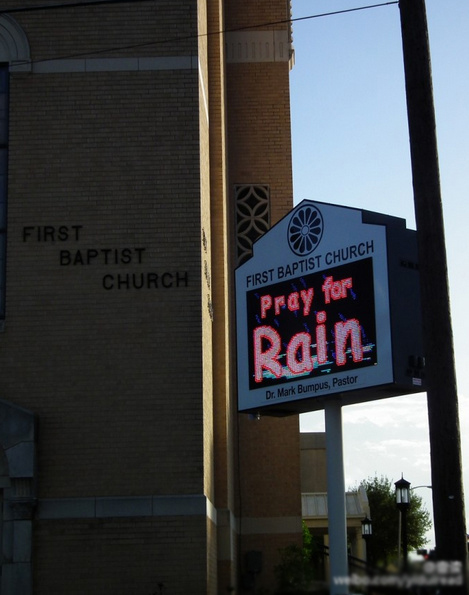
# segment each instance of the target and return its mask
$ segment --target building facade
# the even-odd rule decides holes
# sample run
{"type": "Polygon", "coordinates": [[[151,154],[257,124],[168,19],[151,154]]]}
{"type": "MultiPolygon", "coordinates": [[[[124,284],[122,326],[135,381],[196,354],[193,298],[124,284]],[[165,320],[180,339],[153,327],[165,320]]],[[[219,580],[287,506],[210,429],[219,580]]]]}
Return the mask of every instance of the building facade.
{"type": "MultiPolygon", "coordinates": [[[[311,534],[315,544],[316,554],[314,562],[315,570],[315,578],[330,583],[329,560],[328,551],[324,548],[329,548],[329,524],[327,470],[326,449],[326,433],[300,433],[302,512],[302,517],[311,534]]],[[[362,535],[362,522],[366,517],[370,520],[371,514],[368,500],[364,487],[359,487],[356,491],[346,492],[345,497],[346,522],[347,530],[348,563],[352,571],[363,571],[363,563],[367,561],[366,542],[362,535]]]]}
{"type": "Polygon", "coordinates": [[[252,242],[292,207],[292,191],[288,77],[292,57],[289,1],[161,0],[54,2],[23,0],[0,14],[0,491],[2,499],[1,595],[125,594],[214,594],[275,587],[274,569],[281,548],[301,538],[301,516],[298,418],[254,420],[237,414],[233,306],[233,271],[250,253],[252,242]]]}

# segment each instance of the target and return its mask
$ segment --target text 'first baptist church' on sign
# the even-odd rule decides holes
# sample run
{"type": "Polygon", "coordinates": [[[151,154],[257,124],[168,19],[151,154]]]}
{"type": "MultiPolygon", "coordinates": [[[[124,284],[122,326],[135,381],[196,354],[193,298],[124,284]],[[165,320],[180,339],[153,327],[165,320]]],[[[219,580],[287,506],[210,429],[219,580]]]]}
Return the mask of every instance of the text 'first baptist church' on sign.
{"type": "Polygon", "coordinates": [[[237,357],[238,361],[238,407],[240,411],[285,415],[324,408],[326,400],[334,396],[344,405],[425,390],[424,354],[422,344],[416,232],[407,229],[404,220],[363,210],[304,200],[254,244],[252,257],[236,270],[237,357]]]}

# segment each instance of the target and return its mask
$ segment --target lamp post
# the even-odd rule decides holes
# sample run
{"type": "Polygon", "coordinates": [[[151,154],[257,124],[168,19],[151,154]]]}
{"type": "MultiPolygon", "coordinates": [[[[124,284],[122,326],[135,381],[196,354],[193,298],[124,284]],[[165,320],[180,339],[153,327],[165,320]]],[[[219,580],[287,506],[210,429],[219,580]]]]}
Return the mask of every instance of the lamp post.
{"type": "Polygon", "coordinates": [[[410,505],[410,483],[402,477],[399,481],[395,482],[396,494],[396,503],[399,513],[400,529],[402,526],[402,541],[400,531],[399,534],[399,550],[402,542],[403,556],[403,571],[407,570],[408,555],[407,534],[407,521],[406,517],[407,511],[410,505]]]}
{"type": "Polygon", "coordinates": [[[362,528],[362,537],[365,541],[365,558],[368,565],[371,562],[368,550],[368,542],[372,535],[372,520],[366,516],[361,522],[362,528]]]}

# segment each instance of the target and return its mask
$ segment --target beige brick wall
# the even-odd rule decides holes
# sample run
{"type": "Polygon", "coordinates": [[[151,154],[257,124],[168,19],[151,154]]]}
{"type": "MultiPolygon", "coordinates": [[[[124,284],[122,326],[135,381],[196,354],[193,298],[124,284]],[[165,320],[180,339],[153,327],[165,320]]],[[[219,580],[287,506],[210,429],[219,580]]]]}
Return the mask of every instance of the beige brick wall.
{"type": "Polygon", "coordinates": [[[115,595],[148,595],[159,592],[158,584],[162,583],[164,587],[162,592],[177,595],[207,595],[205,549],[193,545],[204,543],[206,536],[206,523],[204,518],[176,517],[131,520],[116,518],[84,521],[80,520],[37,522],[35,529],[35,588],[34,595],[100,595],[104,593],[115,595]]]}
{"type": "MultiPolygon", "coordinates": [[[[196,2],[164,2],[25,13],[17,17],[29,38],[34,72],[11,75],[7,298],[5,330],[0,336],[0,397],[34,411],[39,420],[37,497],[54,513],[53,497],[70,499],[159,495],[180,496],[213,492],[212,445],[210,322],[201,236],[202,222],[207,220],[209,202],[207,133],[198,67],[170,69],[165,62],[158,70],[126,70],[118,60],[123,57],[189,56],[198,54],[196,2]],[[100,72],[65,72],[83,57],[110,58],[109,67],[100,72]],[[57,73],[37,74],[36,69],[53,69],[59,64],[57,73]],[[36,62],[56,58],[67,63],[36,62]]],[[[170,593],[215,593],[216,549],[213,523],[202,513],[197,517],[53,519],[38,513],[34,533],[34,594],[131,593],[146,595],[156,592],[160,581],[170,593]]]]}
{"type": "Polygon", "coordinates": [[[12,78],[6,332],[2,336],[0,389],[3,397],[36,412],[40,417],[39,496],[55,497],[116,494],[201,492],[202,438],[200,280],[200,195],[198,150],[197,77],[193,72],[104,73],[53,75],[16,75],[12,78]],[[135,275],[139,289],[118,286],[118,276],[135,275]],[[81,226],[64,241],[57,240],[60,226],[81,226]],[[44,226],[55,227],[57,236],[44,242],[44,226]]]}
{"type": "Polygon", "coordinates": [[[204,440],[204,489],[213,501],[215,488],[214,481],[213,450],[213,372],[214,365],[212,345],[213,337],[213,282],[212,259],[212,235],[210,211],[211,188],[210,183],[210,145],[209,90],[208,84],[209,76],[209,69],[207,47],[207,9],[206,2],[200,1],[198,10],[199,32],[199,100],[200,155],[201,233],[201,242],[202,266],[201,270],[202,284],[202,323],[203,382],[204,440]]]}
{"type": "Polygon", "coordinates": [[[229,30],[246,28],[255,25],[259,25],[261,29],[275,29],[282,30],[287,27],[285,20],[289,18],[288,0],[257,0],[256,3],[243,0],[238,2],[226,2],[226,16],[229,30]]]}
{"type": "MultiPolygon", "coordinates": [[[[158,2],[120,3],[105,5],[74,7],[66,9],[15,13],[14,16],[24,29],[29,39],[34,60],[45,60],[53,58],[76,57],[81,55],[114,57],[119,56],[149,56],[184,55],[191,51],[197,51],[197,0],[158,0],[158,2]]],[[[45,6],[43,0],[25,0],[20,7],[32,7],[45,6]]]]}
{"type": "MultiPolygon", "coordinates": [[[[37,516],[34,535],[35,593],[154,593],[160,580],[170,593],[219,593],[239,579],[238,553],[262,546],[266,562],[265,585],[272,585],[275,551],[300,534],[280,526],[285,517],[289,528],[300,515],[298,419],[259,421],[237,420],[233,319],[233,184],[260,183],[270,185],[273,223],[292,207],[288,63],[230,64],[225,68],[223,36],[211,34],[223,29],[285,18],[287,5],[284,1],[165,0],[17,14],[31,45],[33,72],[12,75],[9,183],[7,309],[5,330],[0,336],[0,397],[32,410],[39,418],[38,499],[206,494],[219,509],[228,511],[235,538],[244,518],[273,519],[276,532],[257,537],[246,533],[225,557],[218,559],[216,524],[204,516],[62,520],[37,516]],[[190,57],[192,67],[123,70],[116,58],[190,57]],[[69,61],[86,59],[110,59],[104,71],[37,73],[54,67],[53,58],[69,61]]],[[[41,0],[25,0],[24,6],[42,6],[41,0]]]]}
{"type": "MultiPolygon", "coordinates": [[[[214,309],[212,350],[216,357],[216,365],[213,371],[214,387],[214,460],[216,480],[215,502],[217,506],[223,509],[228,507],[232,499],[232,489],[230,485],[232,470],[232,448],[230,432],[231,418],[230,404],[233,404],[233,367],[234,363],[231,353],[233,338],[230,323],[230,293],[232,289],[232,271],[229,252],[229,242],[231,230],[231,223],[228,205],[226,127],[226,94],[225,83],[224,34],[212,34],[208,38],[209,74],[210,151],[211,165],[210,172],[211,198],[210,213],[212,230],[212,257],[213,303],[214,309]]],[[[222,0],[212,0],[208,5],[208,31],[221,32],[224,26],[224,9],[222,0]]]]}
{"type": "Polygon", "coordinates": [[[235,183],[259,183],[268,184],[271,189],[272,224],[287,213],[293,207],[292,173],[291,166],[291,142],[288,77],[288,62],[270,63],[228,64],[229,124],[230,185],[231,191],[235,183]]]}
{"type": "MultiPolygon", "coordinates": [[[[298,536],[296,533],[279,535],[271,534],[264,534],[245,536],[242,539],[242,547],[244,552],[255,551],[262,552],[262,571],[256,576],[254,586],[254,592],[278,593],[278,583],[275,568],[281,561],[281,550],[291,544],[298,544],[298,536]]],[[[241,563],[242,573],[246,573],[246,560],[244,556],[241,563]]]]}
{"type": "Polygon", "coordinates": [[[240,476],[239,499],[239,514],[244,517],[255,518],[300,516],[300,496],[301,492],[299,476],[299,435],[297,431],[298,417],[294,416],[280,419],[263,416],[257,421],[249,418],[246,414],[241,414],[239,421],[239,472],[240,476]]]}
{"type": "MultiPolygon", "coordinates": [[[[236,514],[239,519],[241,535],[239,539],[240,551],[239,569],[243,570],[245,553],[254,549],[263,553],[263,569],[256,582],[256,588],[275,589],[274,567],[279,557],[278,550],[290,543],[301,543],[301,522],[299,437],[298,416],[279,419],[262,416],[258,422],[244,414],[239,416],[234,444],[237,450],[237,499],[236,514]]],[[[270,186],[271,224],[287,214],[293,205],[289,87],[289,62],[247,62],[227,64],[228,137],[230,212],[235,213],[234,184],[264,184],[270,186]]],[[[289,5],[282,0],[274,2],[229,2],[227,9],[227,29],[233,30],[259,23],[261,31],[278,30],[288,31],[288,23],[268,27],[266,23],[285,20],[289,18],[289,5]]],[[[232,243],[232,258],[235,262],[235,251],[232,243]]]]}
{"type": "MultiPolygon", "coordinates": [[[[233,186],[238,183],[268,184],[270,188],[271,208],[271,219],[273,224],[292,208],[291,147],[288,71],[288,62],[228,64],[227,84],[229,116],[228,120],[230,168],[230,193],[233,202],[233,186]]],[[[240,462],[242,513],[248,516],[269,516],[300,514],[299,453],[298,418],[274,419],[263,418],[257,423],[242,415],[239,422],[240,462]]],[[[273,14],[281,5],[285,11],[285,2],[274,3],[273,14]]]]}

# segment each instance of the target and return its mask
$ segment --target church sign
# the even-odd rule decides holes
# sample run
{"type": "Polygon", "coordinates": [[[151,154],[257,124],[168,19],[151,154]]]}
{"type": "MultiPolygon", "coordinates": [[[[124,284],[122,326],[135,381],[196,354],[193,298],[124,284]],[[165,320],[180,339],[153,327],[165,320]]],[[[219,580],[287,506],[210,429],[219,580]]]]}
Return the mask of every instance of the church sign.
{"type": "Polygon", "coordinates": [[[326,399],[335,395],[344,404],[424,390],[424,362],[421,343],[418,273],[415,232],[407,230],[403,220],[375,213],[310,201],[304,201],[254,244],[253,257],[236,270],[239,411],[259,411],[280,415],[323,408],[326,399]]]}

